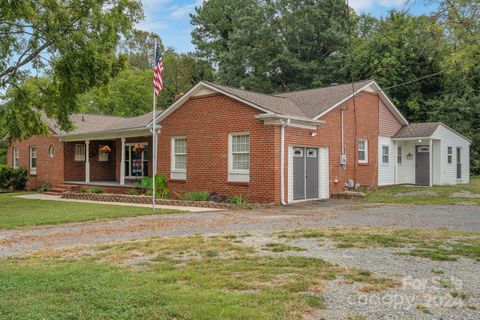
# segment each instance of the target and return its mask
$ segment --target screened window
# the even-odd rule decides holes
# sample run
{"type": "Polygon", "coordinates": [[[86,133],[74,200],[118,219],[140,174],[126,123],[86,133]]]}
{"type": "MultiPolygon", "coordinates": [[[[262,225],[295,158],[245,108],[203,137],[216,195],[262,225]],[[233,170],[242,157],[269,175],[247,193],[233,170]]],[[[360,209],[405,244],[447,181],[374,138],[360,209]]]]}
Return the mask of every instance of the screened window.
{"type": "Polygon", "coordinates": [[[358,142],[358,162],[361,163],[367,163],[368,161],[368,140],[364,139],[360,139],[358,142]]]}
{"type": "Polygon", "coordinates": [[[402,163],[402,148],[403,147],[399,146],[397,148],[397,163],[400,164],[402,163]]]}
{"type": "Polygon", "coordinates": [[[453,147],[449,146],[448,148],[447,146],[447,160],[448,164],[452,164],[453,160],[453,147]]]}
{"type": "Polygon", "coordinates": [[[35,146],[31,146],[30,149],[30,174],[32,175],[36,175],[37,165],[37,150],[35,146]]]}
{"type": "Polygon", "coordinates": [[[182,171],[182,172],[186,171],[187,167],[187,139],[183,137],[179,137],[177,138],[173,138],[173,170],[176,171],[182,171]]]}
{"type": "Polygon", "coordinates": [[[148,176],[148,145],[145,143],[134,143],[130,144],[125,144],[125,177],[130,178],[136,178],[141,177],[148,176]]]}
{"type": "Polygon", "coordinates": [[[250,168],[250,139],[249,134],[235,134],[231,136],[231,154],[232,164],[231,169],[234,171],[248,171],[250,168]]]}
{"type": "Polygon", "coordinates": [[[12,160],[13,168],[18,168],[19,166],[19,151],[17,147],[14,147],[12,150],[13,162],[12,160]]]}
{"type": "Polygon", "coordinates": [[[85,161],[86,159],[86,148],[85,144],[75,144],[75,151],[74,160],[77,161],[85,161]]]}
{"type": "Polygon", "coordinates": [[[389,146],[382,146],[382,163],[384,164],[388,164],[389,162],[389,146]]]}

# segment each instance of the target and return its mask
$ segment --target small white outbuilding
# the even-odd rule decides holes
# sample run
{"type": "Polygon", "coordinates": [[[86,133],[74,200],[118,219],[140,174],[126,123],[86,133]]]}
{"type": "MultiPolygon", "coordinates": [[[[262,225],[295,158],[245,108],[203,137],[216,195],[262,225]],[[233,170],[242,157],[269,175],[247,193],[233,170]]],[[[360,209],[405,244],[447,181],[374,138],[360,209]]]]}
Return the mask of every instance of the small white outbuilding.
{"type": "Polygon", "coordinates": [[[440,122],[432,123],[415,123],[405,126],[399,130],[392,140],[395,145],[396,156],[394,170],[395,184],[412,184],[429,186],[434,185],[468,183],[470,179],[469,168],[470,159],[469,158],[471,141],[462,135],[440,122]]]}

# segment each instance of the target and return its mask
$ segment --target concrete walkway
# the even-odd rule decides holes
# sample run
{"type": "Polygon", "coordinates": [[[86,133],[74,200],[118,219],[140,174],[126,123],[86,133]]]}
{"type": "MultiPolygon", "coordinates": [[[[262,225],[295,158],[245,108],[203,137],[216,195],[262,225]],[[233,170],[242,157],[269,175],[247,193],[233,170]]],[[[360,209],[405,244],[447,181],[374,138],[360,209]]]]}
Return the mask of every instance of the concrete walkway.
{"type": "MultiPolygon", "coordinates": [[[[25,199],[40,200],[60,201],[67,202],[73,202],[86,203],[101,204],[121,206],[129,206],[150,208],[153,206],[150,204],[146,204],[124,203],[108,202],[100,201],[82,200],[72,199],[65,199],[60,196],[37,193],[35,194],[24,195],[14,196],[16,197],[25,199]]],[[[173,209],[192,212],[201,212],[220,211],[226,209],[208,208],[202,207],[180,206],[156,205],[156,208],[163,209],[173,209]]]]}

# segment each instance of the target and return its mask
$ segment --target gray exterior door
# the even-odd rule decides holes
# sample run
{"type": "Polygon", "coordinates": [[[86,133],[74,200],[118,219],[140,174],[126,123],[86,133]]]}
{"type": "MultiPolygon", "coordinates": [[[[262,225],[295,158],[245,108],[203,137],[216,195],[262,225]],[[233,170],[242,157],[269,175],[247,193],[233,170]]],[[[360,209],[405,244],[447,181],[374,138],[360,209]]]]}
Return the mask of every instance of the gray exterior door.
{"type": "Polygon", "coordinates": [[[318,181],[319,173],[319,157],[317,148],[293,147],[293,199],[295,200],[315,198],[319,197],[318,181]]]}
{"type": "Polygon", "coordinates": [[[428,186],[430,183],[430,177],[429,154],[429,146],[416,146],[415,169],[416,185],[424,185],[428,186]]]}
{"type": "Polygon", "coordinates": [[[314,148],[306,148],[306,176],[305,174],[306,180],[306,198],[319,198],[318,185],[318,179],[319,175],[318,168],[319,168],[318,161],[319,157],[318,156],[318,149],[314,148]]]}
{"type": "Polygon", "coordinates": [[[293,150],[293,196],[294,200],[303,199],[305,198],[305,148],[294,147],[293,150]]]}

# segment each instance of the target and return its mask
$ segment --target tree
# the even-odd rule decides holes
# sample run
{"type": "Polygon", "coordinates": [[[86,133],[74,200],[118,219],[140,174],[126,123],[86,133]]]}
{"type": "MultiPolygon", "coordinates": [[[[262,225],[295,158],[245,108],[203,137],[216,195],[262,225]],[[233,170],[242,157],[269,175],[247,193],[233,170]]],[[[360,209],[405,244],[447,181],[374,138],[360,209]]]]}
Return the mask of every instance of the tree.
{"type": "MultiPolygon", "coordinates": [[[[151,67],[147,69],[141,69],[130,67],[122,71],[105,86],[92,89],[80,97],[80,111],[87,113],[95,113],[122,116],[135,116],[144,114],[152,110],[152,101],[153,89],[152,84],[153,70],[151,67]]],[[[213,70],[207,62],[195,58],[190,54],[179,54],[169,48],[164,54],[164,80],[165,86],[157,98],[157,103],[158,109],[162,109],[168,106],[175,100],[175,96],[185,92],[200,80],[213,80],[213,70]]]]}
{"type": "MultiPolygon", "coordinates": [[[[18,98],[15,104],[4,103],[0,112],[2,117],[24,121],[31,120],[35,116],[27,116],[26,120],[18,115],[34,114],[37,108],[56,118],[63,129],[71,129],[68,115],[78,109],[78,96],[93,87],[106,84],[108,80],[122,69],[125,62],[124,57],[115,53],[122,34],[126,35],[131,31],[133,24],[143,17],[141,2],[137,0],[5,0],[0,3],[0,89],[10,91],[9,96],[18,98]],[[33,72],[47,76],[51,79],[50,83],[37,87],[44,98],[44,104],[38,104],[39,101],[19,87],[33,72]]],[[[18,131],[19,128],[27,129],[31,127],[29,123],[19,124],[8,121],[7,125],[17,125],[11,131],[12,135],[25,136],[32,133],[18,131]]]]}
{"type": "Polygon", "coordinates": [[[335,82],[342,77],[341,71],[348,38],[348,28],[345,2],[340,0],[281,0],[269,1],[211,0],[201,5],[192,16],[192,24],[196,27],[192,33],[193,42],[196,46],[198,55],[207,59],[218,66],[218,76],[221,81],[228,84],[263,91],[291,90],[308,88],[335,82]]]}
{"type": "Polygon", "coordinates": [[[155,48],[154,47],[155,41],[155,37],[159,43],[161,51],[164,52],[164,47],[162,42],[160,38],[154,33],[136,29],[132,33],[128,34],[125,40],[121,42],[120,47],[120,52],[127,55],[127,60],[130,67],[142,70],[152,68],[154,63],[155,48]]]}

